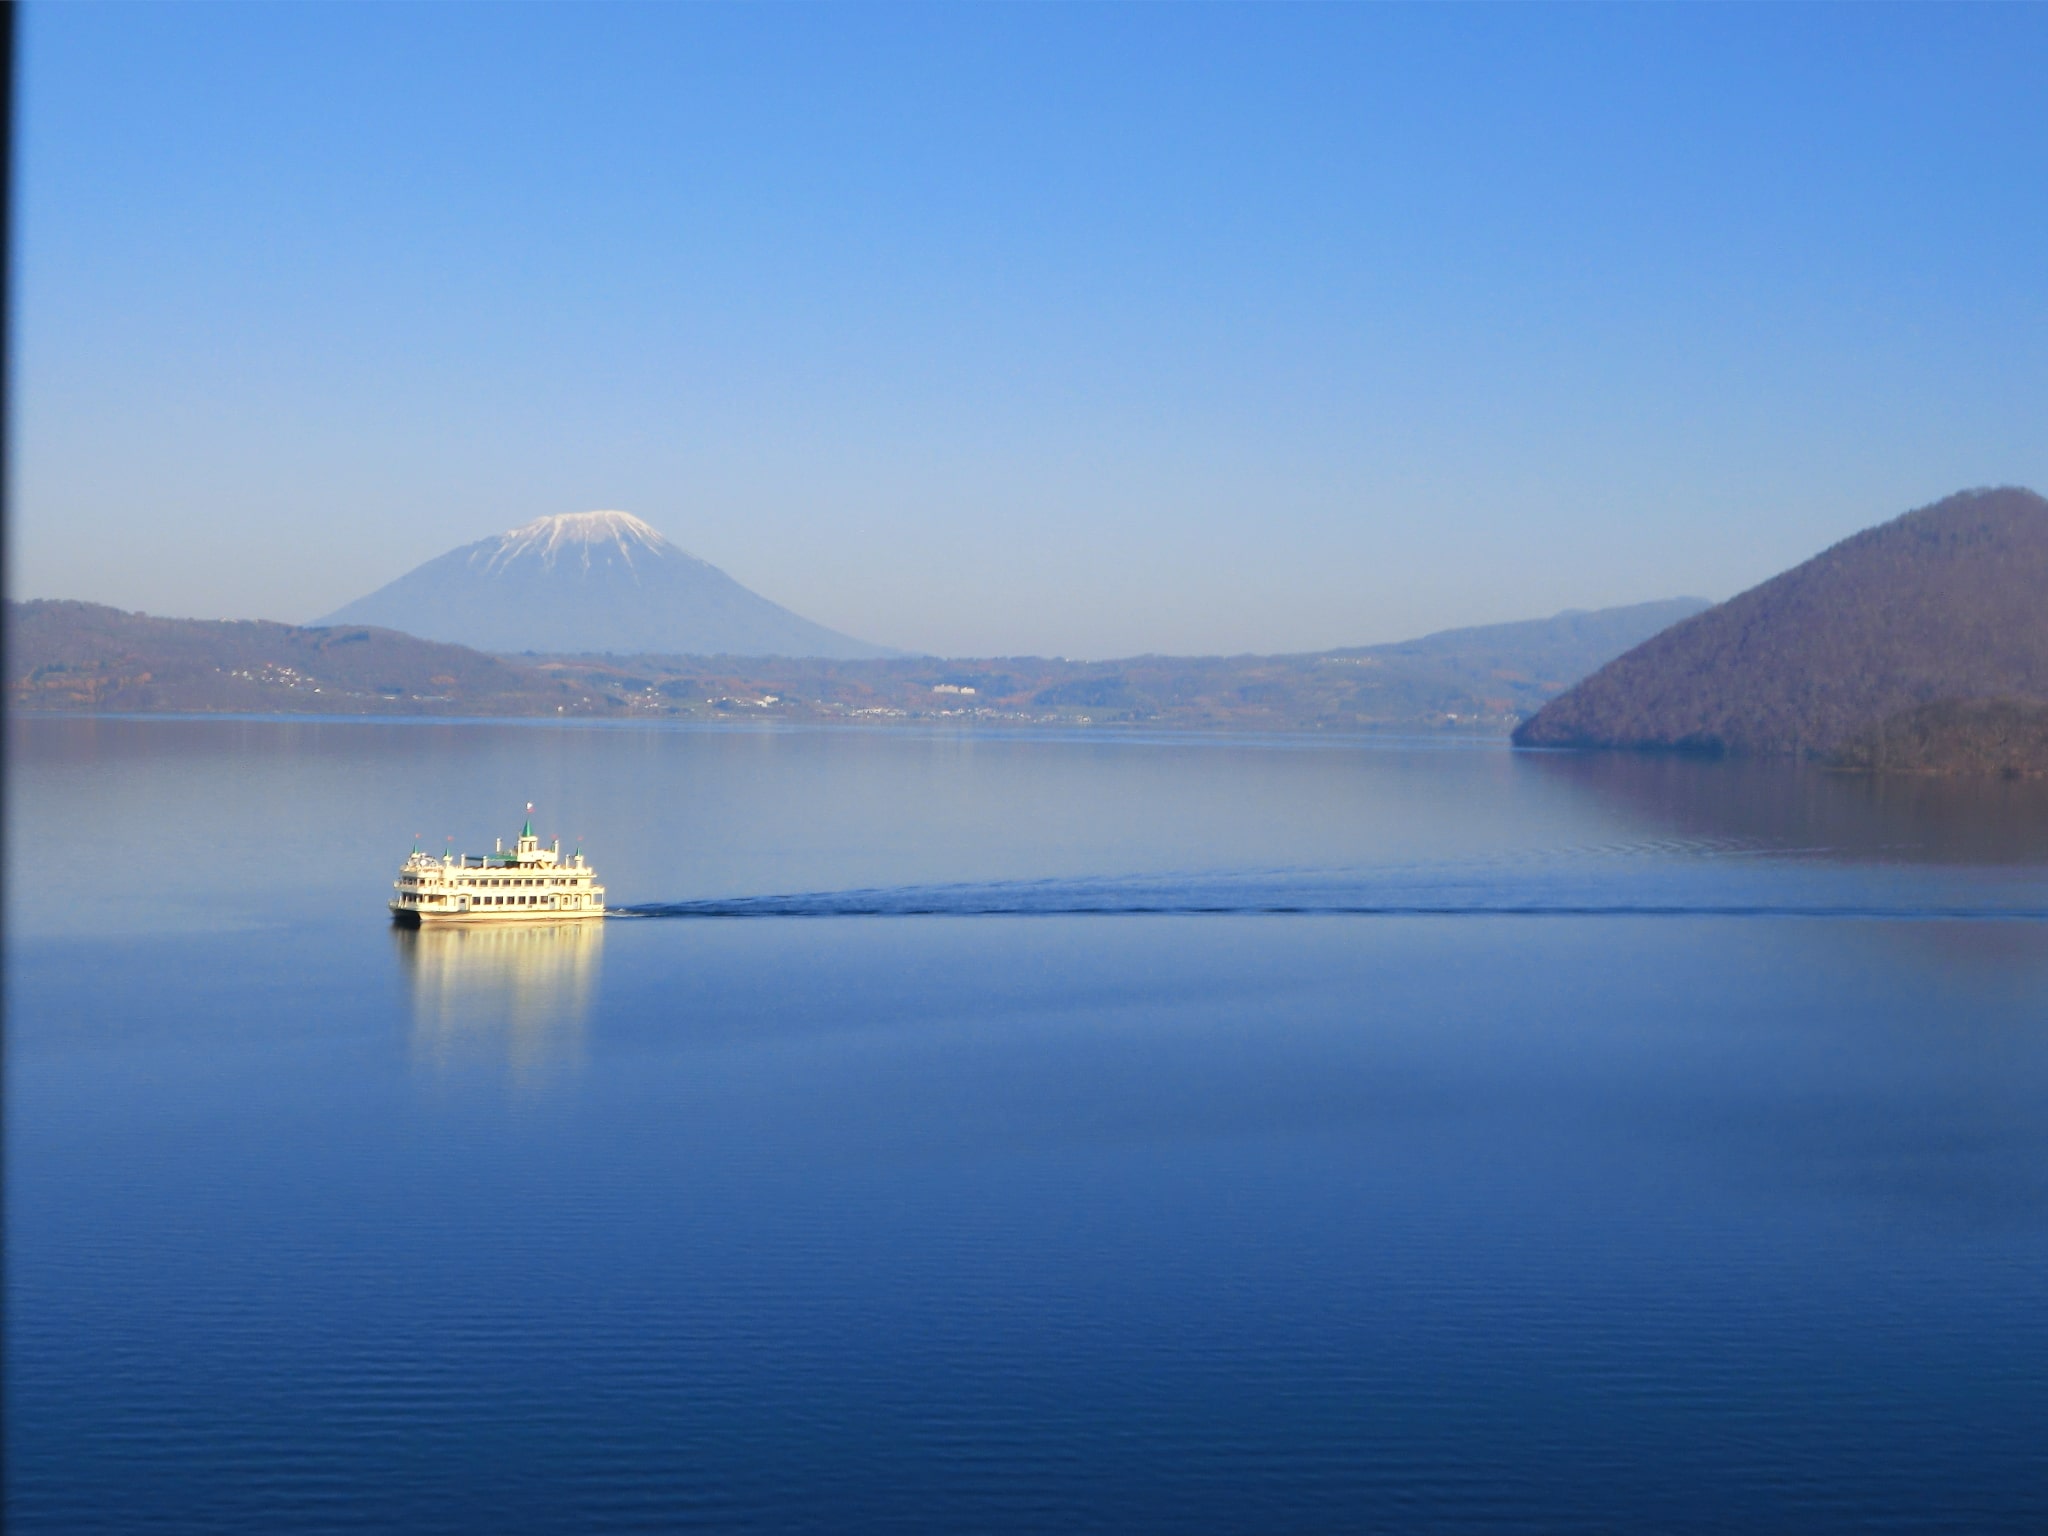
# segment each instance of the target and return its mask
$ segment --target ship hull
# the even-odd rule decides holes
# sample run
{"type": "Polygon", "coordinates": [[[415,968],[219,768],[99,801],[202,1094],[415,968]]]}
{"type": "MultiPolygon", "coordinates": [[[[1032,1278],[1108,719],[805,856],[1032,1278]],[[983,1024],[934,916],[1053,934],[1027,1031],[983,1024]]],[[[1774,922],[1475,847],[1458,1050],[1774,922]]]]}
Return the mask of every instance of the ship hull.
{"type": "Polygon", "coordinates": [[[485,926],[509,924],[553,924],[601,919],[607,914],[604,908],[568,910],[540,908],[446,912],[425,912],[393,902],[388,904],[395,925],[411,928],[426,926],[485,926]]]}

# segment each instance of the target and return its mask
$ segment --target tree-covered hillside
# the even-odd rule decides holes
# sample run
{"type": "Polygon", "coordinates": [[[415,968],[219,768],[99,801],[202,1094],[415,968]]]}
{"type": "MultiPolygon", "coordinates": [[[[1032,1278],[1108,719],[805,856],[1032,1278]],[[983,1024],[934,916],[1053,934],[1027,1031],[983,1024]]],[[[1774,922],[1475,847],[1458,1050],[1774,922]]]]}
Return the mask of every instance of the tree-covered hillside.
{"type": "Polygon", "coordinates": [[[1968,766],[1969,751],[1947,752],[1936,738],[1941,729],[1982,731],[1984,720],[1968,711],[1916,715],[1932,706],[1972,701],[2048,702],[2048,500],[2026,489],[1964,492],[1858,535],[1795,568],[1638,646],[1546,705],[1515,733],[1521,745],[1698,750],[1718,753],[1836,757],[1869,765],[1884,722],[1911,717],[1923,766],[1968,766]]]}

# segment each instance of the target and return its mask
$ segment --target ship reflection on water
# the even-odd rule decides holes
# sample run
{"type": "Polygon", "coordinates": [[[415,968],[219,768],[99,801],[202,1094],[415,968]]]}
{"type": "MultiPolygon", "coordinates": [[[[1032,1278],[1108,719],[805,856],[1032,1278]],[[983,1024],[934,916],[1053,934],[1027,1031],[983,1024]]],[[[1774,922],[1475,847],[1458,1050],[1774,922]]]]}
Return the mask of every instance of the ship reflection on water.
{"type": "Polygon", "coordinates": [[[556,924],[396,927],[391,931],[408,978],[412,1017],[412,1051],[416,1064],[441,1069],[500,1061],[519,1082],[540,1083],[581,1061],[586,1022],[599,978],[604,924],[582,921],[556,924]]]}

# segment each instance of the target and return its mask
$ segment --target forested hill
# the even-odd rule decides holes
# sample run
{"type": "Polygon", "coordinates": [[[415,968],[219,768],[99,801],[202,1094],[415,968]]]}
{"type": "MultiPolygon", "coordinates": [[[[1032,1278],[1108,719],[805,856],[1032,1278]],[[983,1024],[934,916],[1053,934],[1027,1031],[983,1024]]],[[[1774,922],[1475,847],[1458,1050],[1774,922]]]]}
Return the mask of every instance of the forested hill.
{"type": "Polygon", "coordinates": [[[1887,743],[1895,733],[1915,769],[1991,767],[2008,771],[2048,771],[2021,722],[2048,699],[2048,500],[2023,488],[1965,492],[1850,538],[1802,565],[1649,639],[1550,702],[1514,733],[1521,745],[1697,750],[1752,755],[1805,755],[1887,767],[1887,743]],[[1994,712],[1958,705],[1995,703],[2008,707],[1994,712]]]}

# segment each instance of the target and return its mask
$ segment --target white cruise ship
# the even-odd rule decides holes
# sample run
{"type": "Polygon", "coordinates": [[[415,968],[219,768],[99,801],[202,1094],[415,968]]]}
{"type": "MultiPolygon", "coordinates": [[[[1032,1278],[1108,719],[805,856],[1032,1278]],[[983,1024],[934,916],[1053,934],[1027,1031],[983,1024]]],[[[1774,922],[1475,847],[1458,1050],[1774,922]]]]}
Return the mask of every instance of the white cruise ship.
{"type": "Polygon", "coordinates": [[[530,803],[528,817],[512,851],[505,851],[500,838],[493,854],[432,856],[415,846],[394,883],[398,895],[388,903],[396,921],[409,926],[440,922],[559,921],[603,917],[605,890],[579,851],[567,862],[561,858],[559,841],[544,849],[533,832],[530,803]]]}

